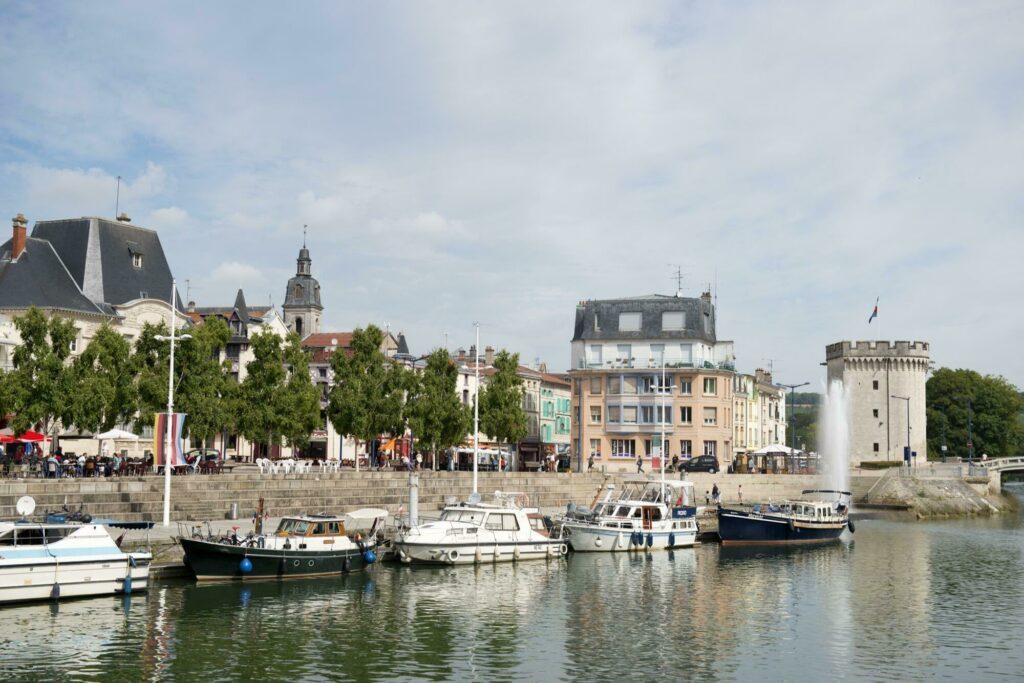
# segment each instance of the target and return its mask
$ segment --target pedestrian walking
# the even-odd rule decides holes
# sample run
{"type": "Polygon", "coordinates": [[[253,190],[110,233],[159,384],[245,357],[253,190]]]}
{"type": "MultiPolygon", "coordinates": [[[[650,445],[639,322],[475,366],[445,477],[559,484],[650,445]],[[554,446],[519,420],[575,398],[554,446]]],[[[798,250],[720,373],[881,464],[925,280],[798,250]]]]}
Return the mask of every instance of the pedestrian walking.
{"type": "Polygon", "coordinates": [[[590,472],[593,470],[594,462],[594,456],[595,455],[591,454],[588,459],[588,472],[590,472]]]}
{"type": "Polygon", "coordinates": [[[705,496],[706,505],[710,505],[711,500],[711,496],[710,492],[706,489],[705,496]]]}
{"type": "Polygon", "coordinates": [[[743,502],[742,497],[742,484],[738,485],[738,501],[741,506],[743,502]]]}
{"type": "Polygon", "coordinates": [[[642,456],[637,456],[636,465],[637,463],[637,473],[640,474],[644,473],[642,456]]]}
{"type": "Polygon", "coordinates": [[[717,483],[714,483],[711,494],[712,496],[712,502],[717,505],[720,501],[720,491],[718,487],[717,488],[717,483]]]}

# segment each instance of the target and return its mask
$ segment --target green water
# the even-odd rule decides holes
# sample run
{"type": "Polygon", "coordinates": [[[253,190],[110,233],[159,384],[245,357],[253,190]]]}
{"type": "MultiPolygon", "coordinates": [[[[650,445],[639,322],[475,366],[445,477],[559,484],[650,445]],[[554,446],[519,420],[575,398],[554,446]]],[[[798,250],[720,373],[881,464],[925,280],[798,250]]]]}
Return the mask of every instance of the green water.
{"type": "Polygon", "coordinates": [[[752,680],[1024,680],[1024,529],[1020,515],[995,519],[929,523],[861,521],[853,538],[827,546],[782,549],[722,548],[715,545],[647,555],[572,555],[566,560],[439,569],[384,565],[363,574],[332,579],[206,586],[181,582],[160,584],[129,599],[102,598],[0,609],[0,681],[153,681],[515,680],[519,681],[752,680]]]}

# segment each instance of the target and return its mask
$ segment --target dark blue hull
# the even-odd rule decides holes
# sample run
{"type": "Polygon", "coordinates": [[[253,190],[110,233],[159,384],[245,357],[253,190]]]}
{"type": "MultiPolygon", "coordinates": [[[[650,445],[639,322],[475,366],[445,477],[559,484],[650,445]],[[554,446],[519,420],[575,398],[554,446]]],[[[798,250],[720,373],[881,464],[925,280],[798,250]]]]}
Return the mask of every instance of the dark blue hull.
{"type": "Polygon", "coordinates": [[[783,515],[773,514],[760,514],[723,508],[719,508],[718,513],[719,535],[723,543],[790,543],[831,541],[839,538],[846,526],[846,521],[821,523],[797,522],[783,515]]]}

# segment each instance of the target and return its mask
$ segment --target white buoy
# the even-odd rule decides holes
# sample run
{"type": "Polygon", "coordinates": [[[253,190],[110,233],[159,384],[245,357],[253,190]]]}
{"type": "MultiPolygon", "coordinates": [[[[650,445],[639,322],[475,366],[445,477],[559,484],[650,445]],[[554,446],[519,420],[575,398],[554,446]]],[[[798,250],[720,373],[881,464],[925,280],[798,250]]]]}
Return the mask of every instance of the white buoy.
{"type": "Polygon", "coordinates": [[[517,544],[514,548],[513,555],[513,559],[517,562],[520,558],[521,551],[518,545],[517,544]]]}

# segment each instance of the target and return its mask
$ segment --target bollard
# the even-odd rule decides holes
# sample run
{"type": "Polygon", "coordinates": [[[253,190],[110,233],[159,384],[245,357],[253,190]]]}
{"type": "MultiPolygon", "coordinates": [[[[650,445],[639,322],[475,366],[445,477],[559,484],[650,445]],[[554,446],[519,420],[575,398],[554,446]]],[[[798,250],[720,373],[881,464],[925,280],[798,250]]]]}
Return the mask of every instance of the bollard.
{"type": "Polygon", "coordinates": [[[228,516],[228,519],[233,520],[238,520],[238,510],[239,506],[237,502],[230,503],[230,508],[228,516]]]}

